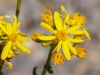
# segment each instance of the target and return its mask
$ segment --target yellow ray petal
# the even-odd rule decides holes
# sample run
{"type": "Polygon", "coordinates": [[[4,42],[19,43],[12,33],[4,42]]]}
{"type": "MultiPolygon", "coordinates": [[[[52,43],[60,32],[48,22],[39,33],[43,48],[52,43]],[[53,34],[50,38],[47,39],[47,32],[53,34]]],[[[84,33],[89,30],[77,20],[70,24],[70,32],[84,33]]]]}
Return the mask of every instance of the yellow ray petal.
{"type": "Polygon", "coordinates": [[[13,26],[13,31],[15,32],[17,28],[17,19],[16,15],[14,15],[14,19],[13,26]]]}
{"type": "Polygon", "coordinates": [[[65,17],[64,23],[66,26],[66,24],[70,17],[71,16],[67,14],[65,17]]]}
{"type": "Polygon", "coordinates": [[[76,50],[72,45],[70,41],[66,40],[68,46],[71,51],[74,55],[77,55],[77,51],[76,50]]]}
{"type": "Polygon", "coordinates": [[[85,34],[89,40],[91,40],[90,36],[86,29],[84,29],[82,30],[86,33],[85,34]]]}
{"type": "Polygon", "coordinates": [[[64,31],[67,27],[67,21],[68,21],[70,17],[71,16],[67,14],[65,17],[64,24],[64,31]]]}
{"type": "Polygon", "coordinates": [[[63,26],[62,24],[62,20],[58,12],[56,10],[54,13],[54,19],[55,25],[58,31],[61,30],[62,30],[63,26]]]}
{"type": "Polygon", "coordinates": [[[6,45],[4,47],[1,55],[1,59],[4,60],[5,60],[8,55],[9,52],[12,44],[12,41],[8,41],[6,45]]]}
{"type": "Polygon", "coordinates": [[[61,48],[62,40],[58,42],[57,47],[57,52],[59,52],[60,48],[61,48]]]}
{"type": "Polygon", "coordinates": [[[21,23],[19,21],[17,24],[17,28],[19,28],[21,23]]]}
{"type": "Polygon", "coordinates": [[[49,31],[53,34],[56,34],[58,32],[56,31],[49,25],[43,22],[41,22],[40,25],[45,29],[49,31]]]}
{"type": "Polygon", "coordinates": [[[84,40],[79,39],[67,38],[72,42],[77,43],[84,42],[84,40]]]}
{"type": "Polygon", "coordinates": [[[18,48],[23,52],[26,52],[30,54],[31,53],[29,49],[22,44],[21,42],[17,41],[15,43],[18,48]]]}
{"type": "Polygon", "coordinates": [[[65,56],[67,60],[71,60],[71,55],[68,47],[66,42],[64,40],[62,43],[62,49],[65,56]]]}
{"type": "Polygon", "coordinates": [[[8,36],[9,34],[9,33],[5,27],[0,23],[0,27],[8,36]]]}
{"type": "Polygon", "coordinates": [[[29,42],[28,37],[27,36],[23,36],[19,34],[18,33],[17,38],[20,42],[21,41],[25,42],[29,42]]]}
{"type": "Polygon", "coordinates": [[[7,60],[7,64],[8,64],[10,68],[8,69],[12,70],[13,66],[11,62],[9,61],[11,60],[7,60]]]}
{"type": "Polygon", "coordinates": [[[75,24],[75,20],[68,20],[67,23],[71,25],[74,25],[75,24]]]}
{"type": "Polygon", "coordinates": [[[65,31],[68,33],[69,35],[69,33],[74,31],[80,27],[80,25],[77,25],[73,26],[65,31]]]}
{"type": "Polygon", "coordinates": [[[61,7],[62,12],[65,12],[67,15],[67,12],[64,6],[62,4],[61,7]]]}
{"type": "Polygon", "coordinates": [[[75,31],[71,34],[76,35],[80,35],[84,34],[84,31],[75,31]]]}
{"type": "Polygon", "coordinates": [[[55,36],[39,36],[38,39],[45,41],[49,41],[55,39],[55,36]]]}
{"type": "Polygon", "coordinates": [[[12,34],[13,33],[13,29],[11,24],[9,22],[7,25],[7,32],[8,30],[9,34],[12,34]]]}

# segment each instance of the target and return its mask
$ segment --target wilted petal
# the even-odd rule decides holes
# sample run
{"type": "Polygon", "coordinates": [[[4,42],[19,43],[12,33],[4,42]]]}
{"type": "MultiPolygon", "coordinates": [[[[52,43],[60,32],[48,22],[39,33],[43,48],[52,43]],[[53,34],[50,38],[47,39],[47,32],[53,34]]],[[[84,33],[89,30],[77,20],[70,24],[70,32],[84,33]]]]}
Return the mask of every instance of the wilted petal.
{"type": "Polygon", "coordinates": [[[64,40],[62,43],[62,49],[65,56],[67,60],[71,60],[71,55],[68,47],[66,42],[64,40]]]}
{"type": "Polygon", "coordinates": [[[56,39],[55,38],[55,36],[40,36],[37,38],[44,41],[48,41],[56,39]]]}
{"type": "Polygon", "coordinates": [[[67,40],[68,41],[66,41],[69,48],[74,55],[77,55],[77,53],[76,49],[72,46],[71,42],[67,40]]]}
{"type": "Polygon", "coordinates": [[[58,32],[56,31],[49,25],[47,23],[41,22],[40,25],[45,29],[49,31],[53,34],[56,34],[58,32]]]}
{"type": "Polygon", "coordinates": [[[54,13],[54,19],[55,25],[58,31],[62,29],[63,28],[62,21],[62,20],[58,12],[56,10],[54,13]]]}
{"type": "Polygon", "coordinates": [[[57,52],[59,52],[60,48],[61,48],[62,40],[58,42],[57,47],[57,52]]]}
{"type": "Polygon", "coordinates": [[[4,47],[1,54],[1,59],[4,60],[6,59],[11,48],[12,42],[13,41],[8,41],[6,45],[4,47]]]}
{"type": "Polygon", "coordinates": [[[15,43],[18,48],[23,52],[26,52],[30,54],[31,53],[29,49],[22,44],[21,42],[17,41],[15,43]]]}
{"type": "Polygon", "coordinates": [[[72,42],[77,43],[84,42],[84,40],[79,39],[67,38],[72,42]]]}

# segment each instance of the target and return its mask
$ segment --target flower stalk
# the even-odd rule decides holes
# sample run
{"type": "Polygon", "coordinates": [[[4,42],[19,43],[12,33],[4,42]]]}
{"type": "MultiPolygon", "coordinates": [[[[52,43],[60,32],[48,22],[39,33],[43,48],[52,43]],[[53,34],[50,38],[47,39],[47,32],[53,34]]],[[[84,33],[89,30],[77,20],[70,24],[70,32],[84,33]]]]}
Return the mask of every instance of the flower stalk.
{"type": "Polygon", "coordinates": [[[55,47],[56,46],[51,46],[51,48],[48,55],[47,59],[46,64],[45,64],[41,75],[46,75],[47,70],[49,73],[50,67],[51,69],[50,62],[52,57],[52,53],[55,47]]]}
{"type": "Polygon", "coordinates": [[[15,12],[17,19],[17,21],[19,16],[20,10],[21,0],[17,0],[16,10],[16,14],[15,12]]]}

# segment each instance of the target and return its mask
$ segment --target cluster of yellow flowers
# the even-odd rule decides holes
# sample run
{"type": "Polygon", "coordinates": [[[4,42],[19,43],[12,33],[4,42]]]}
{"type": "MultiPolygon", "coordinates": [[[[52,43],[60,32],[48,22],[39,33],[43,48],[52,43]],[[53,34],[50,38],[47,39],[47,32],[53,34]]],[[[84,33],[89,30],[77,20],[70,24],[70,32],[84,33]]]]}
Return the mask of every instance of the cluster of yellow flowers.
{"type": "Polygon", "coordinates": [[[49,36],[45,34],[46,35],[41,35],[40,33],[36,32],[35,31],[32,35],[32,40],[39,43],[44,43],[43,46],[48,46],[53,43],[57,44],[56,45],[53,51],[52,50],[53,57],[52,55],[52,60],[56,66],[57,63],[59,66],[59,63],[64,63],[62,62],[66,59],[65,58],[68,60],[71,60],[71,56],[74,55],[78,57],[83,59],[87,53],[86,54],[87,50],[84,48],[76,48],[75,45],[80,44],[82,42],[84,42],[83,37],[84,33],[88,39],[91,40],[90,37],[89,32],[88,34],[87,29],[84,25],[85,21],[85,16],[83,16],[78,12],[74,13],[72,16],[69,14],[68,13],[65,9],[64,6],[61,6],[62,13],[63,12],[66,14],[64,15],[61,14],[57,11],[54,12],[54,18],[52,15],[50,10],[48,9],[46,9],[46,13],[45,15],[42,11],[41,15],[43,22],[40,23],[41,26],[45,29],[52,33],[52,34],[53,35],[49,36]],[[49,43],[51,44],[48,44],[49,43]]]}
{"type": "Polygon", "coordinates": [[[11,18],[8,16],[0,16],[0,42],[1,40],[0,45],[0,50],[1,48],[0,53],[0,63],[1,65],[5,66],[6,63],[5,62],[6,59],[8,65],[10,66],[10,70],[11,70],[13,66],[10,60],[11,59],[15,56],[20,54],[24,52],[26,52],[30,54],[31,53],[30,50],[23,45],[22,42],[28,42],[28,39],[27,35],[23,34],[25,33],[20,32],[20,30],[18,28],[20,27],[20,23],[18,21],[17,23],[17,18],[14,14],[14,19],[13,23],[8,23],[10,22],[5,21],[5,18],[11,18]],[[19,51],[15,49],[17,49],[18,47],[19,51]]]}

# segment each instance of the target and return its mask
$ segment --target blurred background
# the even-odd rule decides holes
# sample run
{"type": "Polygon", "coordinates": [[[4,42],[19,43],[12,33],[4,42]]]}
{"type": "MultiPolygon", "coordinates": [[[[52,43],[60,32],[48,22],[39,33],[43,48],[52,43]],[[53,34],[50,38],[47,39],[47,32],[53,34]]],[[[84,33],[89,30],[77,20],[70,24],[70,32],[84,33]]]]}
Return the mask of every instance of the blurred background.
{"type": "MultiPolygon", "coordinates": [[[[21,9],[19,17],[19,22],[20,20],[21,24],[20,30],[24,33],[26,33],[29,37],[29,43],[23,43],[31,50],[32,54],[30,55],[29,55],[25,53],[15,57],[11,60],[13,64],[13,68],[11,72],[9,69],[9,67],[3,69],[4,71],[4,75],[32,75],[32,73],[33,67],[38,66],[37,70],[37,74],[40,75],[43,69],[43,67],[46,61],[49,50],[49,47],[45,48],[42,47],[41,44],[35,43],[37,42],[32,41],[30,35],[35,31],[41,32],[42,34],[45,33],[49,33],[49,32],[45,30],[40,26],[40,22],[42,21],[40,17],[40,14],[43,10],[44,12],[46,7],[47,8],[51,10],[53,15],[53,12],[56,10],[60,12],[61,12],[60,7],[60,5],[64,5],[67,10],[70,14],[72,14],[76,12],[79,12],[85,16],[86,16],[86,21],[85,26],[87,27],[92,39],[90,42],[85,36],[85,42],[78,46],[83,47],[85,47],[88,51],[88,56],[84,59],[80,59],[75,56],[73,56],[71,61],[64,61],[64,64],[59,65],[55,66],[51,61],[53,68],[54,74],[52,75],[100,75],[100,40],[100,18],[100,0],[22,0],[21,9]]],[[[12,18],[10,19],[7,20],[11,22],[13,21],[13,16],[15,12],[17,0],[0,0],[0,15],[10,15],[12,18]]],[[[51,75],[49,74],[47,73],[47,75],[51,75]]]]}

